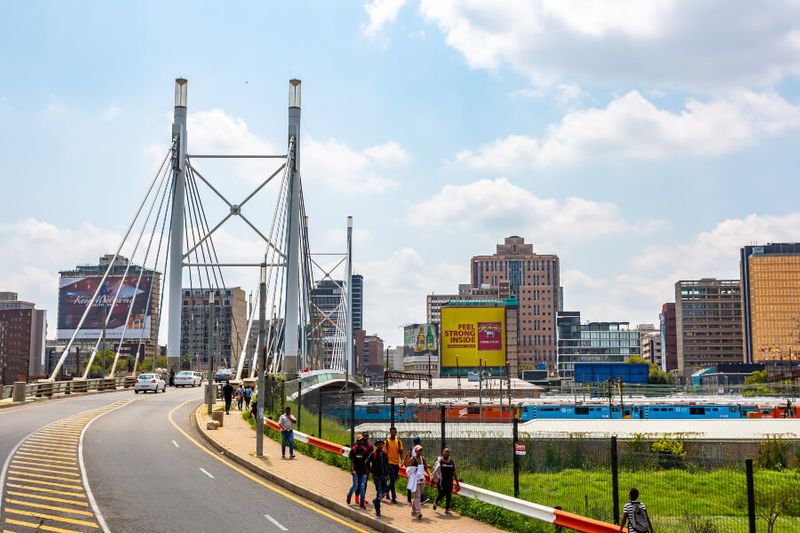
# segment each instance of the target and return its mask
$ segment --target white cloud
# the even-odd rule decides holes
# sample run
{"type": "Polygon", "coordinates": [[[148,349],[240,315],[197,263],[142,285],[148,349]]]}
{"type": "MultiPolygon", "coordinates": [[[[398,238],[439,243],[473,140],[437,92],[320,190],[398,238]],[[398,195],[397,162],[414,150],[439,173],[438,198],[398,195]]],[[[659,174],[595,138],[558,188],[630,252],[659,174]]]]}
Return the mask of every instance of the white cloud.
{"type": "Polygon", "coordinates": [[[117,118],[123,114],[124,110],[120,107],[115,104],[112,104],[107,107],[103,113],[103,120],[113,120],[117,118]]]}
{"type": "Polygon", "coordinates": [[[358,151],[335,139],[320,142],[308,135],[304,140],[302,151],[302,171],[304,179],[308,182],[319,183],[330,189],[350,193],[381,193],[399,187],[397,182],[384,176],[382,170],[399,166],[408,160],[408,154],[395,142],[390,142],[358,151]]]}
{"type": "Polygon", "coordinates": [[[512,183],[506,177],[493,180],[486,179],[463,185],[448,185],[430,199],[410,207],[408,218],[409,223],[420,226],[437,227],[443,234],[465,232],[495,237],[499,234],[515,234],[528,235],[539,243],[554,244],[564,240],[580,241],[625,232],[649,233],[658,225],[657,221],[629,222],[624,219],[615,205],[607,202],[599,202],[577,197],[570,197],[563,201],[542,198],[512,183]]]}
{"type": "Polygon", "coordinates": [[[599,82],[613,84],[619,83],[690,88],[766,86],[785,77],[800,73],[798,27],[800,4],[791,0],[738,2],[727,0],[690,1],[684,0],[608,0],[601,2],[590,0],[508,0],[500,7],[492,3],[479,3],[472,0],[422,0],[420,10],[425,19],[436,24],[444,34],[448,45],[460,52],[470,67],[494,69],[506,64],[538,84],[551,84],[567,78],[580,84],[599,82]]]}
{"type": "Polygon", "coordinates": [[[552,124],[542,138],[519,135],[510,135],[482,147],[476,151],[464,150],[456,155],[456,161],[475,169],[506,171],[574,163],[589,159],[654,159],[678,156],[719,156],[758,142],[762,138],[779,135],[786,130],[800,128],[800,108],[773,92],[736,91],[725,98],[706,102],[689,100],[680,112],[674,113],[657,107],[636,90],[611,101],[604,109],[589,109],[569,112],[559,123],[552,124]]]}
{"type": "Polygon", "coordinates": [[[373,0],[363,6],[369,17],[369,22],[363,29],[364,34],[370,36],[374,36],[382,29],[385,24],[393,22],[396,18],[399,11],[407,1],[405,0],[373,0]]]}

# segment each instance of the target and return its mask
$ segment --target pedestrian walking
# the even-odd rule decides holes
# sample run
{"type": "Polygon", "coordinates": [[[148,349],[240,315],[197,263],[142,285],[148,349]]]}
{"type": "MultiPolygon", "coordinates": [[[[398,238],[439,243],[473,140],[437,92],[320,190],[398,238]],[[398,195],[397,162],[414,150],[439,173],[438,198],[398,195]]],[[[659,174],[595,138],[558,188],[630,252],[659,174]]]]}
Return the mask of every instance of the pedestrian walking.
{"type": "Polygon", "coordinates": [[[367,470],[372,475],[376,490],[376,498],[372,501],[375,507],[376,517],[381,517],[381,501],[386,491],[387,485],[387,478],[389,474],[389,467],[388,456],[384,449],[384,441],[378,438],[375,443],[373,452],[368,455],[367,464],[367,470]]]}
{"type": "Polygon", "coordinates": [[[174,382],[176,372],[175,371],[174,367],[172,367],[171,369],[170,367],[169,378],[169,386],[174,387],[175,385],[175,380],[174,382]]]}
{"type": "Polygon", "coordinates": [[[365,499],[367,476],[366,461],[368,456],[367,449],[361,443],[362,438],[358,438],[351,448],[349,455],[351,466],[352,484],[347,494],[346,500],[348,505],[351,503],[351,499],[354,494],[356,495],[356,501],[361,509],[366,509],[364,499],[365,499]]]}
{"type": "Polygon", "coordinates": [[[386,493],[387,498],[391,494],[391,503],[397,504],[395,485],[399,474],[400,462],[404,455],[403,444],[401,440],[397,437],[397,430],[393,425],[390,429],[390,435],[385,444],[386,452],[388,457],[389,469],[389,478],[388,489],[386,493]]]}
{"type": "Polygon", "coordinates": [[[234,389],[230,382],[226,381],[222,389],[225,406],[225,413],[229,415],[229,413],[233,397],[234,389]]]}
{"type": "MultiPolygon", "coordinates": [[[[403,461],[403,465],[406,470],[406,474],[408,477],[408,468],[416,454],[415,449],[416,446],[421,444],[421,439],[419,436],[415,436],[412,440],[412,445],[411,449],[406,452],[403,461]]],[[[410,505],[413,497],[412,490],[408,487],[407,494],[407,500],[410,505]]]]}
{"type": "Polygon", "coordinates": [[[253,391],[250,385],[249,384],[245,386],[244,393],[244,401],[247,408],[249,410],[252,397],[253,393],[253,391]]]}
{"type": "Polygon", "coordinates": [[[291,413],[291,407],[286,407],[284,413],[279,418],[278,422],[281,429],[281,444],[282,458],[286,459],[286,448],[288,444],[290,452],[290,459],[294,459],[294,447],[293,424],[297,422],[296,418],[291,413]]]}
{"type": "Polygon", "coordinates": [[[629,494],[629,501],[623,506],[623,518],[620,525],[619,532],[622,533],[627,522],[629,533],[654,533],[653,525],[650,519],[645,505],[638,501],[639,493],[638,488],[631,488],[629,494]]]}
{"type": "Polygon", "coordinates": [[[374,448],[373,447],[369,440],[370,435],[367,431],[363,431],[361,437],[361,441],[362,445],[366,448],[369,454],[371,454],[374,448]]]}
{"type": "Polygon", "coordinates": [[[244,393],[244,389],[241,384],[240,384],[236,390],[237,406],[239,411],[242,411],[243,409],[244,393]]]}
{"type": "Polygon", "coordinates": [[[422,495],[425,484],[425,475],[428,471],[423,452],[423,448],[421,444],[416,444],[413,450],[414,454],[410,461],[410,464],[406,466],[406,472],[408,476],[408,486],[412,494],[411,512],[412,518],[422,519],[421,504],[422,506],[422,495]]]}
{"type": "Polygon", "coordinates": [[[435,510],[443,498],[445,501],[445,514],[450,515],[451,498],[454,487],[458,484],[457,472],[455,463],[452,458],[449,448],[445,448],[435,464],[431,477],[432,483],[437,486],[437,496],[432,507],[435,510]]]}

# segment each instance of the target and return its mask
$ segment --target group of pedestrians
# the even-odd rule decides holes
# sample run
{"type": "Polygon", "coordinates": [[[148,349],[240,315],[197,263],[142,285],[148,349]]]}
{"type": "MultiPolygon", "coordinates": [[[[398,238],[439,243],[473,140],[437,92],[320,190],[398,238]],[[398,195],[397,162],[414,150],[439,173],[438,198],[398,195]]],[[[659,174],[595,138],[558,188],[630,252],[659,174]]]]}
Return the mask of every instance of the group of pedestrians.
{"type": "Polygon", "coordinates": [[[372,444],[368,432],[362,433],[352,445],[349,456],[351,468],[352,484],[345,499],[349,505],[355,495],[355,503],[362,509],[366,508],[366,494],[368,478],[372,476],[375,486],[376,495],[372,502],[377,517],[381,517],[381,500],[387,500],[397,505],[396,483],[402,467],[408,479],[407,488],[407,499],[411,506],[411,514],[413,518],[422,519],[423,494],[427,478],[438,491],[433,504],[434,511],[443,499],[445,503],[445,514],[450,514],[452,492],[458,488],[457,470],[450,450],[445,448],[435,461],[432,470],[425,456],[421,438],[417,436],[412,439],[412,447],[405,451],[403,443],[397,436],[397,429],[391,426],[389,436],[385,441],[379,438],[372,444]]]}
{"type": "Polygon", "coordinates": [[[225,404],[225,413],[230,415],[230,411],[234,397],[236,399],[238,410],[242,411],[244,406],[249,410],[253,392],[253,390],[249,384],[243,387],[241,383],[235,390],[232,384],[227,380],[222,388],[223,397],[225,404]]]}

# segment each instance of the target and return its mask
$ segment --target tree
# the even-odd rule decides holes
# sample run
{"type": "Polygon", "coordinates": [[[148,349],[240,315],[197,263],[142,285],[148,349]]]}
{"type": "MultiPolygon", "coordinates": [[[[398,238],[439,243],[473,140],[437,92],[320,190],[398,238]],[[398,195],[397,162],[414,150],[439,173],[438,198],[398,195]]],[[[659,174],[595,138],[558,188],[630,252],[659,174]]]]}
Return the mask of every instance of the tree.
{"type": "Polygon", "coordinates": [[[658,365],[646,360],[640,356],[632,356],[625,362],[630,363],[648,364],[648,384],[667,384],[668,382],[667,375],[658,365]]]}
{"type": "Polygon", "coordinates": [[[755,501],[756,513],[767,522],[767,533],[773,533],[777,521],[781,514],[786,513],[796,516],[800,513],[800,476],[795,474],[782,483],[778,484],[755,481],[755,501]]]}
{"type": "MultiPolygon", "coordinates": [[[[146,357],[138,366],[138,370],[142,372],[149,372],[153,370],[153,357],[146,357]]],[[[166,369],[167,365],[167,357],[163,355],[159,355],[157,359],[157,367],[162,369],[166,369]]]]}
{"type": "Polygon", "coordinates": [[[755,371],[749,376],[745,378],[744,385],[753,385],[765,383],[767,382],[767,370],[761,371],[755,371]]]}

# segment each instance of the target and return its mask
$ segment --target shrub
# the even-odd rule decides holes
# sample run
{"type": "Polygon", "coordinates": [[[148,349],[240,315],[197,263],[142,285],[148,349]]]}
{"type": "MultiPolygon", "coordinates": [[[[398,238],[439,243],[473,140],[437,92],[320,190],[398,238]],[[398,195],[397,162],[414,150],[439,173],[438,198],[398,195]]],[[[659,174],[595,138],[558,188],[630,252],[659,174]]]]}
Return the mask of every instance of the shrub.
{"type": "Polygon", "coordinates": [[[791,443],[776,435],[766,437],[759,442],[757,455],[755,463],[759,467],[772,470],[781,470],[787,467],[788,463],[788,456],[791,450],[791,443]]]}

